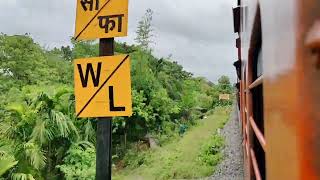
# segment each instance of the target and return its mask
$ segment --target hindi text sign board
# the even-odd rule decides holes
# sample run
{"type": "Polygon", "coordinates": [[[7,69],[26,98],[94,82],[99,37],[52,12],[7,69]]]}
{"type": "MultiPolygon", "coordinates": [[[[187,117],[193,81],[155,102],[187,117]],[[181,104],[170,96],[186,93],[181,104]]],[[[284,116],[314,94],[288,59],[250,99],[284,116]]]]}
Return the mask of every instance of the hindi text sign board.
{"type": "Polygon", "coordinates": [[[74,61],[75,96],[76,104],[76,111],[77,117],[102,117],[125,116],[132,116],[131,84],[130,67],[130,60],[128,55],[118,55],[116,56],[107,56],[83,59],[78,59],[74,61]]]}
{"type": "Polygon", "coordinates": [[[219,96],[219,100],[230,100],[230,94],[220,94],[219,96]]]}
{"type": "Polygon", "coordinates": [[[120,37],[127,36],[128,22],[128,0],[77,0],[76,26],[75,33],[75,40],[85,40],[103,38],[120,37]]]}

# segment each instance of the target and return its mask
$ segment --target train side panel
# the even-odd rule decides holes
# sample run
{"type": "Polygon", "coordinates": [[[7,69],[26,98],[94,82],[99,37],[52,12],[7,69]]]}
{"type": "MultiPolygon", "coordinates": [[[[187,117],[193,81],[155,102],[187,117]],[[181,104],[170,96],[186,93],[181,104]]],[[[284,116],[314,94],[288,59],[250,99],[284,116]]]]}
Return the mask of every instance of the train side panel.
{"type": "Polygon", "coordinates": [[[320,76],[320,1],[316,0],[240,0],[238,4],[241,8],[239,57],[241,64],[240,95],[240,114],[244,141],[245,161],[245,173],[246,179],[320,179],[320,76]],[[263,87],[263,118],[258,119],[257,104],[259,99],[253,87],[263,87]],[[255,75],[257,68],[257,60],[262,61],[263,74],[259,77],[255,75]],[[263,125],[259,126],[259,120],[263,121],[263,125]],[[264,148],[262,152],[259,144],[264,148]]]}

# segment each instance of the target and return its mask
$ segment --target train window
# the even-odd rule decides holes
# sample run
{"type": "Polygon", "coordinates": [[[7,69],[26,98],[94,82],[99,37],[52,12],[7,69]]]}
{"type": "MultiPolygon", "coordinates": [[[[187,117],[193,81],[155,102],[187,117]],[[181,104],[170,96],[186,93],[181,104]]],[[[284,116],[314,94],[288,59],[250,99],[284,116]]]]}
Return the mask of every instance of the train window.
{"type": "Polygon", "coordinates": [[[262,51],[260,50],[258,55],[257,62],[257,77],[260,77],[263,73],[262,58],[262,51]]]}

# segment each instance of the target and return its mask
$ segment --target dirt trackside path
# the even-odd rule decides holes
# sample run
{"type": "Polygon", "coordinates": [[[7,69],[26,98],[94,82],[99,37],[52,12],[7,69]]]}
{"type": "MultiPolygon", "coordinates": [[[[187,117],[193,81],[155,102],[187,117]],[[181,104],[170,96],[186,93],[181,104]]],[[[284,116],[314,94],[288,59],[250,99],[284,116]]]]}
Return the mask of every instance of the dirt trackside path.
{"type": "Polygon", "coordinates": [[[237,116],[237,112],[238,111],[234,110],[231,115],[230,119],[223,129],[222,134],[225,138],[225,144],[226,146],[223,152],[224,154],[224,159],[216,168],[215,174],[211,177],[208,179],[213,180],[243,180],[244,175],[243,168],[243,161],[242,140],[242,136],[240,132],[239,122],[237,116]]]}

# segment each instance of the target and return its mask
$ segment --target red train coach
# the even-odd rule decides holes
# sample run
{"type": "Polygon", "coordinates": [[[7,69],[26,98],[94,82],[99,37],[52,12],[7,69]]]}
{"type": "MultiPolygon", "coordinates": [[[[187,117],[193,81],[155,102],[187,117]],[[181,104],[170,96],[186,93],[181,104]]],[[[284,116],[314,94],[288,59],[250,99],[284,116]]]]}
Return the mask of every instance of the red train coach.
{"type": "Polygon", "coordinates": [[[276,179],[285,180],[304,179],[309,180],[320,179],[320,0],[237,0],[237,7],[233,8],[234,20],[234,30],[238,35],[236,46],[238,50],[238,59],[234,64],[237,70],[238,82],[238,90],[239,117],[242,129],[245,169],[245,179],[276,179]]]}

